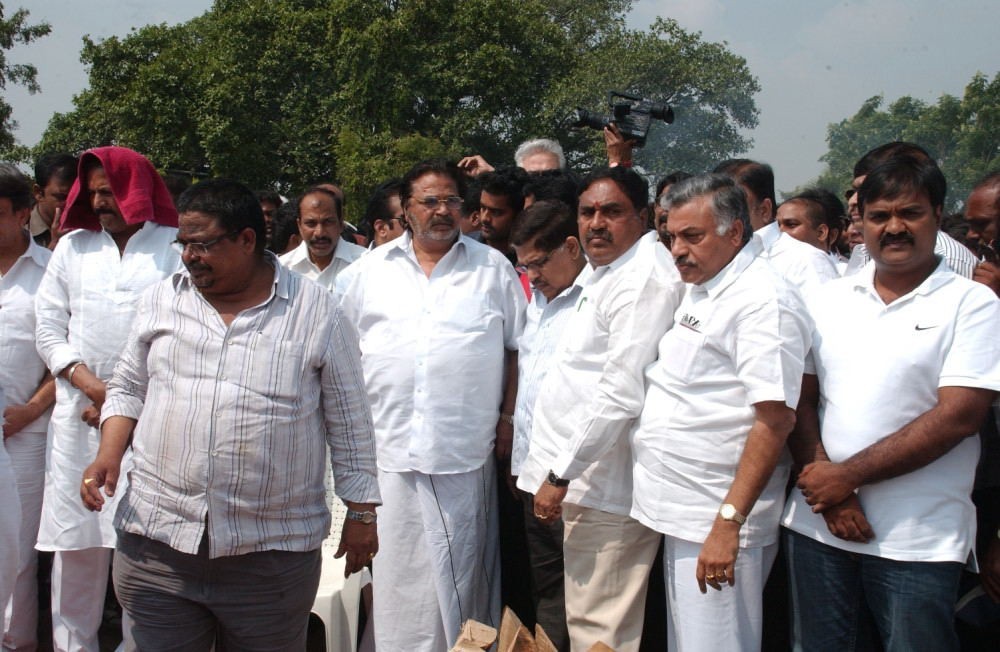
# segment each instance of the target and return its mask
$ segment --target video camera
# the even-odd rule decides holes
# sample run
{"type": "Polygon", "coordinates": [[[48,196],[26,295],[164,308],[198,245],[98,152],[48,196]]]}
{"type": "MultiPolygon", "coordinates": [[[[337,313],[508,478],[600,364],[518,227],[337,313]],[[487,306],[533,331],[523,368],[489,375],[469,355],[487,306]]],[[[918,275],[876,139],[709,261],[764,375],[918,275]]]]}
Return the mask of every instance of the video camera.
{"type": "Polygon", "coordinates": [[[661,120],[668,124],[672,123],[674,119],[673,109],[667,104],[656,102],[636,96],[610,90],[608,96],[610,115],[602,115],[578,108],[572,113],[570,126],[574,128],[588,127],[597,130],[602,130],[612,123],[616,125],[625,140],[634,140],[636,148],[644,146],[652,117],[661,120]]]}

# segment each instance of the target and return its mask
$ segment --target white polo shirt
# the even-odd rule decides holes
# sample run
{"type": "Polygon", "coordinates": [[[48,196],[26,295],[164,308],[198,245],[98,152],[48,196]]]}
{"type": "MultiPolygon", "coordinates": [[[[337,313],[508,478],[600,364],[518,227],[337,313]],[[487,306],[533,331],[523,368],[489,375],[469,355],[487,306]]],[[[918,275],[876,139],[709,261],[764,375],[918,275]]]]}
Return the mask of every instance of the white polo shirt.
{"type": "Polygon", "coordinates": [[[551,470],[561,477],[572,480],[565,501],[569,503],[627,516],[632,503],[631,456],[626,433],[642,409],[645,392],[643,369],[656,358],[656,344],[673,322],[673,315],[683,292],[683,284],[667,250],[658,241],[656,232],[649,232],[611,264],[595,268],[583,282],[583,291],[563,335],[558,358],[547,374],[537,400],[529,454],[521,470],[517,487],[535,494],[551,470]]]}
{"type": "MultiPolygon", "coordinates": [[[[752,239],[723,270],[702,285],[689,285],[675,316],[675,327],[661,338],[657,361],[646,370],[648,389],[642,414],[631,438],[634,462],[633,518],[662,533],[699,544],[706,539],[733,480],[755,416],[753,404],[776,400],[795,410],[799,398],[804,360],[809,345],[811,325],[800,296],[764,259],[760,240],[752,239]]],[[[740,529],[740,547],[759,547],[776,542],[789,466],[787,458],[776,470],[740,529]]]]}
{"type": "MultiPolygon", "coordinates": [[[[571,285],[549,302],[540,291],[534,290],[531,302],[527,305],[524,331],[518,342],[518,391],[514,417],[514,437],[511,461],[511,471],[514,476],[518,476],[528,452],[536,400],[545,377],[552,364],[569,319],[575,314],[575,307],[582,291],[582,280],[588,274],[581,274],[571,285]]],[[[589,273],[589,266],[581,270],[589,273]]]]}
{"type": "Polygon", "coordinates": [[[840,273],[829,257],[817,248],[796,239],[781,231],[776,221],[754,232],[754,239],[760,240],[764,250],[763,255],[778,273],[789,283],[803,293],[829,281],[840,277],[840,273]]]}
{"type": "MultiPolygon", "coordinates": [[[[24,405],[33,396],[46,372],[46,366],[35,347],[35,297],[51,255],[50,251],[38,245],[29,236],[27,249],[15,262],[6,274],[0,275],[0,384],[11,405],[24,405]]],[[[24,433],[45,433],[51,410],[46,410],[44,414],[23,429],[24,433]]]]}
{"type": "Polygon", "coordinates": [[[359,262],[358,272],[341,297],[341,308],[359,332],[364,376],[374,419],[378,468],[390,472],[416,471],[427,474],[462,473],[480,468],[492,453],[503,390],[505,349],[515,350],[523,328],[525,296],[512,266],[501,253],[462,235],[427,277],[414,255],[410,233],[374,249],[359,262]]]}
{"type": "Polygon", "coordinates": [[[332,291],[335,289],[335,281],[340,272],[363,255],[367,250],[363,247],[338,238],[334,252],[333,257],[327,267],[321,270],[309,259],[308,244],[304,241],[291,251],[278,257],[281,264],[332,291]]]}
{"type": "MultiPolygon", "coordinates": [[[[869,263],[861,272],[829,284],[806,301],[815,322],[812,357],[821,389],[820,420],[823,444],[831,460],[838,463],[900,429],[936,405],[938,388],[948,386],[974,387],[1000,390],[1000,343],[995,332],[1000,321],[1000,301],[987,287],[959,276],[942,260],[935,271],[916,289],[886,306],[873,286],[875,263],[869,263]]],[[[977,437],[969,437],[934,462],[904,475],[859,488],[857,493],[876,538],[865,544],[845,541],[830,534],[821,515],[813,514],[799,491],[791,493],[782,523],[796,532],[840,549],[903,561],[965,561],[974,544],[975,510],[970,498],[980,447],[977,437]]]]}

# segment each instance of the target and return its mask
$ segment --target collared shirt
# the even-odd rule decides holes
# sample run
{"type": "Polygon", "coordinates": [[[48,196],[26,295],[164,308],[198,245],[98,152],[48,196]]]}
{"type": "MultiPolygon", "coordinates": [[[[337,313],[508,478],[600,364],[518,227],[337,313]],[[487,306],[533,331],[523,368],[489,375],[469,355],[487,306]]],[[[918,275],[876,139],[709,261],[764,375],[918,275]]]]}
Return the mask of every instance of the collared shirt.
{"type": "Polygon", "coordinates": [[[108,380],[129,331],[139,296],[145,289],[181,268],[180,257],[169,244],[177,237],[175,228],[147,222],[127,241],[124,252],[120,252],[111,235],[104,231],[75,230],[62,238],[54,252],[36,299],[38,350],[51,372],[58,374],[73,362],[82,361],[101,379],[108,380]]]}
{"type": "Polygon", "coordinates": [[[29,231],[32,238],[37,244],[43,247],[47,247],[51,241],[51,235],[50,226],[40,214],[37,204],[31,211],[29,221],[29,231]]]}
{"type": "MultiPolygon", "coordinates": [[[[975,269],[979,262],[975,255],[965,246],[944,232],[939,230],[936,237],[934,253],[946,261],[950,269],[958,274],[967,278],[973,278],[975,269]]],[[[864,242],[853,248],[849,261],[843,275],[848,276],[858,273],[872,259],[864,242]]]]}
{"type": "MultiPolygon", "coordinates": [[[[722,271],[702,285],[689,285],[675,317],[675,327],[660,340],[657,361],[646,370],[648,387],[644,409],[631,439],[635,461],[633,517],[653,529],[687,541],[704,542],[732,484],[755,416],[754,404],[774,400],[794,410],[798,403],[805,355],[808,349],[811,326],[800,295],[768,264],[759,241],[753,238],[722,271]]],[[[788,471],[787,458],[771,477],[740,531],[740,547],[759,547],[776,542],[788,471]]]]}
{"type": "Polygon", "coordinates": [[[342,309],[359,331],[365,379],[375,421],[379,468],[389,472],[460,473],[480,469],[492,451],[503,391],[505,349],[515,350],[523,327],[525,299],[511,264],[499,252],[461,235],[427,277],[415,257],[410,233],[374,249],[360,261],[357,275],[342,297],[342,309]]]}
{"type": "Polygon", "coordinates": [[[754,237],[763,245],[763,256],[784,279],[801,292],[810,292],[817,286],[840,277],[836,267],[829,257],[817,248],[796,239],[781,231],[777,222],[773,222],[754,232],[754,237]]]}
{"type": "Polygon", "coordinates": [[[207,523],[209,554],[212,558],[266,550],[308,551],[319,547],[331,528],[324,487],[327,444],[330,448],[336,494],[347,501],[380,503],[376,479],[371,418],[363,388],[354,330],[344,325],[334,299],[323,289],[282,268],[272,256],[268,256],[276,271],[272,294],[263,304],[241,311],[228,326],[192,284],[187,272],[177,273],[144,295],[133,329],[109,387],[101,419],[116,415],[139,419],[133,436],[134,462],[130,486],[115,516],[115,527],[166,543],[181,552],[196,554],[207,523]]]}
{"type": "Polygon", "coordinates": [[[291,251],[279,257],[281,264],[331,291],[335,289],[335,281],[340,272],[353,263],[367,251],[364,247],[345,241],[341,237],[336,244],[333,256],[327,267],[321,270],[309,259],[308,246],[304,241],[291,251]]]}
{"type": "MultiPolygon", "coordinates": [[[[75,362],[82,361],[100,380],[109,380],[132,326],[139,298],[144,291],[181,268],[180,255],[169,245],[176,237],[176,228],[148,222],[130,237],[122,253],[108,232],[78,229],[59,239],[36,295],[36,345],[47,367],[56,375],[75,362]]],[[[112,518],[117,501],[124,492],[124,481],[119,483],[119,491],[99,515],[86,509],[79,497],[80,474],[95,457],[101,434],[79,418],[91,401],[64,378],[56,376],[56,402],[49,424],[45,494],[37,546],[41,550],[73,550],[100,546],[114,547],[116,539],[112,518]]]]}
{"type": "MultiPolygon", "coordinates": [[[[552,363],[568,322],[575,313],[576,303],[582,291],[582,274],[572,284],[549,302],[541,292],[535,290],[527,307],[524,331],[518,342],[518,391],[514,415],[514,438],[512,450],[511,469],[513,475],[518,476],[528,452],[536,400],[543,381],[552,363]]],[[[582,271],[590,271],[588,266],[582,271]]]]}
{"type": "MultiPolygon", "coordinates": [[[[35,317],[34,302],[36,293],[51,255],[50,251],[41,247],[29,236],[27,248],[8,271],[0,277],[0,384],[11,405],[24,405],[33,396],[46,372],[46,368],[35,347],[35,317]]],[[[23,432],[44,433],[47,425],[49,410],[24,428],[23,432]]]]}
{"type": "Polygon", "coordinates": [[[648,233],[612,263],[587,271],[575,312],[564,331],[558,356],[547,374],[536,402],[529,454],[521,470],[518,487],[535,494],[550,471],[563,478],[572,480],[565,501],[616,514],[628,514],[632,502],[631,459],[626,433],[641,411],[645,392],[643,370],[656,357],[656,343],[671,326],[684,286],[669,254],[658,240],[655,232],[648,233]]]}
{"type": "MultiPolygon", "coordinates": [[[[1000,301],[987,287],[959,276],[942,260],[933,273],[911,292],[886,305],[874,287],[875,263],[869,263],[860,273],[829,284],[818,295],[807,297],[807,306],[815,321],[810,373],[817,374],[820,386],[820,425],[823,445],[832,462],[840,462],[895,432],[937,405],[939,387],[954,386],[1000,390],[1000,345],[995,334],[1000,318],[1000,301]]],[[[940,561],[965,562],[974,544],[975,510],[970,499],[980,447],[977,437],[968,437],[940,458],[914,471],[859,488],[857,494],[876,538],[865,544],[845,541],[830,534],[821,515],[813,514],[798,490],[791,493],[782,524],[804,535],[840,549],[902,561],[940,561]]]]}

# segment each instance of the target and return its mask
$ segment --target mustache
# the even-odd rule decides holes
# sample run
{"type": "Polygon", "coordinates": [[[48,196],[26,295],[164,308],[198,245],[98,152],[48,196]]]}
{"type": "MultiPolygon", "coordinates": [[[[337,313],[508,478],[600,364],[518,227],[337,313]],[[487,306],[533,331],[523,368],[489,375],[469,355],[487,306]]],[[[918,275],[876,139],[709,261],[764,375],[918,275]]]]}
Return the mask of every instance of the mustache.
{"type": "Polygon", "coordinates": [[[914,242],[912,235],[905,233],[901,233],[897,234],[884,234],[879,240],[879,244],[880,248],[894,244],[913,244],[914,242]]]}
{"type": "Polygon", "coordinates": [[[318,237],[310,239],[308,243],[313,245],[320,244],[328,244],[332,242],[331,238],[323,236],[324,237],[318,237]]]}
{"type": "Polygon", "coordinates": [[[586,242],[589,242],[595,239],[601,239],[606,241],[609,243],[613,243],[614,239],[612,235],[609,231],[603,229],[599,230],[588,230],[585,235],[586,242]]]}
{"type": "Polygon", "coordinates": [[[428,228],[432,228],[438,226],[455,227],[455,220],[449,216],[436,216],[432,217],[428,223],[428,228]]]}
{"type": "Polygon", "coordinates": [[[212,268],[208,265],[200,262],[193,261],[191,262],[186,262],[185,266],[188,271],[192,273],[208,271],[211,271],[212,268]]]}

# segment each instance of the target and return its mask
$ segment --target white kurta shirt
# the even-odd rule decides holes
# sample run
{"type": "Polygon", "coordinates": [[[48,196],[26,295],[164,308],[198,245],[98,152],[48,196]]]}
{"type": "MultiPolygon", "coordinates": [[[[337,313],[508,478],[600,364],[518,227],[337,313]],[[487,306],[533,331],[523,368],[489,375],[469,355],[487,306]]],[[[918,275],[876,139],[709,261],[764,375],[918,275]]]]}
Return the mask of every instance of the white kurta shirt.
{"type": "MultiPolygon", "coordinates": [[[[29,236],[27,249],[8,271],[0,277],[0,384],[10,405],[24,405],[33,396],[46,372],[46,367],[35,346],[35,296],[51,255],[50,251],[38,245],[29,236]]],[[[46,430],[50,410],[26,426],[18,436],[30,433],[43,434],[46,430]]]]}
{"type": "Polygon", "coordinates": [[[374,418],[379,469],[392,472],[459,473],[480,469],[492,452],[503,390],[505,349],[515,350],[523,327],[525,295],[510,263],[497,251],[462,235],[427,277],[413,253],[411,236],[407,234],[373,250],[360,261],[357,275],[343,294],[341,306],[349,321],[358,327],[365,380],[374,418]]]}
{"type": "MultiPolygon", "coordinates": [[[[169,244],[176,238],[176,229],[148,222],[128,240],[123,255],[110,235],[103,231],[77,230],[61,238],[53,254],[36,296],[37,349],[54,375],[76,361],[83,361],[96,376],[107,382],[128,336],[139,297],[144,290],[180,268],[180,257],[169,244]]],[[[72,550],[103,546],[114,547],[116,539],[111,521],[116,503],[110,504],[99,514],[87,511],[78,494],[83,470],[96,458],[100,433],[80,420],[81,413],[90,403],[86,396],[61,377],[56,377],[56,401],[49,427],[45,493],[38,545],[40,550],[72,550]]],[[[120,485],[115,501],[125,493],[120,485]]]]}
{"type": "MultiPolygon", "coordinates": [[[[796,409],[811,326],[799,293],[783,280],[762,255],[761,243],[753,238],[719,274],[701,285],[689,285],[675,316],[675,327],[660,340],[657,361],[647,369],[648,390],[642,414],[631,438],[635,460],[633,517],[651,528],[677,538],[703,543],[731,486],[755,416],[754,403],[777,401],[796,409]]],[[[772,476],[740,530],[740,547],[759,547],[776,542],[789,467],[787,458],[772,476]]]]}
{"type": "Polygon", "coordinates": [[[803,293],[811,291],[817,286],[840,277],[840,273],[829,257],[817,248],[796,239],[781,231],[776,221],[754,232],[754,236],[763,246],[763,256],[786,281],[803,293]]]}
{"type": "Polygon", "coordinates": [[[290,269],[321,285],[328,290],[334,291],[336,279],[340,272],[357,260],[367,251],[364,247],[351,243],[339,238],[336,244],[333,257],[327,267],[321,270],[310,260],[307,243],[303,241],[293,250],[284,254],[279,257],[281,264],[290,269]]]}
{"type": "MultiPolygon", "coordinates": [[[[816,323],[811,358],[820,386],[820,428],[824,447],[832,462],[839,462],[895,432],[935,406],[939,387],[954,386],[1000,390],[1000,343],[995,332],[1000,321],[1000,301],[987,287],[959,276],[942,260],[935,271],[917,288],[887,306],[874,289],[875,263],[869,263],[861,272],[826,286],[819,294],[807,297],[807,305],[816,323]]],[[[848,551],[903,561],[964,562],[975,543],[976,511],[970,499],[980,450],[978,437],[968,437],[939,459],[909,473],[858,488],[857,494],[876,538],[864,544],[846,541],[830,534],[821,515],[813,514],[799,490],[791,493],[783,520],[784,526],[820,542],[848,551]]]]}
{"type": "Polygon", "coordinates": [[[541,292],[534,290],[532,300],[527,306],[524,331],[518,342],[518,391],[514,415],[514,438],[511,461],[511,471],[514,476],[519,475],[524,461],[528,454],[535,403],[546,374],[551,366],[569,320],[575,313],[576,303],[582,291],[582,281],[579,275],[576,281],[549,302],[541,292]]]}
{"type": "Polygon", "coordinates": [[[645,391],[643,369],[655,359],[657,341],[673,324],[673,314],[681,298],[684,287],[672,259],[655,232],[649,232],[612,263],[588,271],[579,300],[563,334],[560,349],[536,399],[530,449],[518,481],[519,488],[535,494],[551,470],[560,477],[571,480],[565,502],[627,516],[632,503],[631,456],[626,435],[635,418],[641,413],[645,391]]]}

